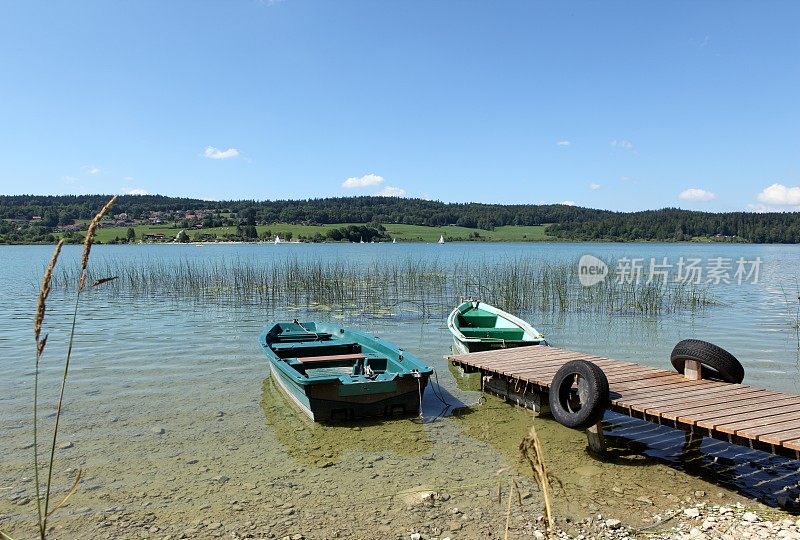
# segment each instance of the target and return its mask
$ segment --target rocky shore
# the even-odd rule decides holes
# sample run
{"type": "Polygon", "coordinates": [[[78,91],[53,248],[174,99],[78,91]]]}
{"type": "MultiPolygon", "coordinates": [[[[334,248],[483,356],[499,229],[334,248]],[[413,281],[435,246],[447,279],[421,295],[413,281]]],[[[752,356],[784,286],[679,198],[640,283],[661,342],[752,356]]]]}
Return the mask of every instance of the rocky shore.
{"type": "MultiPolygon", "coordinates": [[[[586,435],[489,397],[466,413],[423,424],[407,420],[342,428],[304,423],[264,381],[261,403],[253,403],[245,391],[237,401],[226,394],[177,405],[193,413],[158,416],[147,401],[134,401],[125,411],[108,405],[107,415],[75,414],[70,419],[75,428],[59,442],[55,499],[59,501],[72,484],[78,468],[84,471],[78,491],[52,518],[50,540],[98,539],[102,540],[285,539],[430,540],[504,539],[507,525],[509,539],[546,539],[542,497],[527,463],[519,459],[519,442],[535,422],[553,481],[557,538],[581,540],[598,539],[798,538],[796,516],[753,503],[754,498],[711,482],[711,475],[691,474],[642,454],[642,446],[633,446],[600,461],[585,451],[586,435]]],[[[25,415],[11,427],[8,454],[0,468],[0,529],[17,540],[35,537],[35,491],[30,473],[30,445],[25,415]]],[[[774,491],[781,486],[764,484],[774,477],[793,479],[797,468],[787,463],[776,468],[764,457],[751,481],[774,491]]],[[[230,385],[219,385],[219,392],[248,379],[238,372],[226,373],[230,385]]]]}
{"type": "MultiPolygon", "coordinates": [[[[681,504],[670,510],[652,508],[652,513],[636,516],[641,525],[632,523],[634,515],[596,513],[581,519],[556,515],[556,530],[548,536],[539,494],[531,481],[517,477],[518,492],[512,492],[509,507],[507,490],[474,489],[466,493],[440,493],[423,486],[401,492],[388,501],[378,497],[373,508],[341,505],[325,508],[320,498],[309,491],[296,492],[292,500],[282,502],[269,494],[276,488],[285,487],[276,484],[260,486],[250,482],[238,483],[239,498],[228,500],[224,508],[201,505],[194,518],[150,503],[152,494],[138,492],[128,506],[110,506],[103,509],[71,508],[55,522],[50,538],[70,538],[184,540],[209,538],[290,540],[357,539],[436,540],[503,539],[507,526],[508,538],[579,540],[712,540],[779,539],[800,540],[800,519],[785,512],[760,505],[748,505],[738,502],[727,505],[697,500],[701,494],[688,498],[693,504],[681,504]]],[[[34,510],[28,494],[15,493],[10,498],[15,505],[34,510]]],[[[215,481],[221,487],[233,482],[223,476],[215,481]]],[[[0,515],[0,527],[7,516],[0,515]]]]}
{"type": "MultiPolygon", "coordinates": [[[[638,528],[634,528],[624,525],[620,519],[605,516],[598,514],[574,524],[569,530],[559,529],[555,536],[560,539],[569,540],[623,540],[645,538],[651,540],[738,540],[761,539],[768,540],[777,539],[800,540],[800,520],[786,514],[766,509],[764,513],[740,504],[729,506],[723,506],[701,503],[696,505],[654,515],[652,525],[638,528]]],[[[532,538],[543,539],[547,536],[539,528],[535,528],[531,534],[532,538]]]]}

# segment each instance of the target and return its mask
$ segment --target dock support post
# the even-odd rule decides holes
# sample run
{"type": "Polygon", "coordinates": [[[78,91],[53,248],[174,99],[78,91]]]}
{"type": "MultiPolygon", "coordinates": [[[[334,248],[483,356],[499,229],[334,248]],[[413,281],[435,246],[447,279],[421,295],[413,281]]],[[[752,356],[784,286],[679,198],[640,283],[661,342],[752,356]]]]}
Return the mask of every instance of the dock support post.
{"type": "Polygon", "coordinates": [[[536,417],[551,416],[551,410],[549,405],[548,394],[543,392],[536,392],[535,394],[533,410],[536,417]]]}
{"type": "Polygon", "coordinates": [[[589,448],[593,453],[600,455],[604,454],[606,449],[605,441],[602,428],[602,421],[601,421],[587,429],[587,437],[589,448]]]}
{"type": "Polygon", "coordinates": [[[684,375],[686,379],[693,380],[702,380],[702,364],[695,360],[685,360],[684,369],[684,375]]]}
{"type": "Polygon", "coordinates": [[[536,416],[546,415],[550,413],[548,397],[548,394],[537,389],[530,388],[526,385],[521,387],[519,382],[514,386],[509,379],[491,376],[484,376],[482,379],[482,390],[493,393],[512,403],[533,410],[536,416]]]}
{"type": "Polygon", "coordinates": [[[702,452],[701,451],[703,436],[692,431],[684,431],[684,444],[682,448],[681,456],[680,456],[685,468],[689,469],[701,465],[702,452]]]}

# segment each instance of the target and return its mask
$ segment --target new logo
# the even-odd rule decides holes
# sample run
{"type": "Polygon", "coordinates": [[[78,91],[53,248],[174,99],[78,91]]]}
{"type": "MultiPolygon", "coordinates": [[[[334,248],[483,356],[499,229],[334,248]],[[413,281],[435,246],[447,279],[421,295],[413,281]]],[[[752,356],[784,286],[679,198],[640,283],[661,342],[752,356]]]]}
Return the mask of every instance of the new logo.
{"type": "Polygon", "coordinates": [[[606,263],[597,257],[590,255],[584,255],[579,259],[578,266],[578,275],[580,282],[583,286],[590,287],[605,280],[608,273],[608,267],[606,263]]]}

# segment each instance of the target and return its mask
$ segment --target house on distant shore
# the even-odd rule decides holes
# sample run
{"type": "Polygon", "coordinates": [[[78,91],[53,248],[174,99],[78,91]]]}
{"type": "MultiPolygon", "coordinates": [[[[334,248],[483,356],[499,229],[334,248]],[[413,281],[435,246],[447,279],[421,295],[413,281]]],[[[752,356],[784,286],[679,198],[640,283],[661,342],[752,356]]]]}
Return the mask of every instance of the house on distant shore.
{"type": "Polygon", "coordinates": [[[161,241],[161,242],[165,241],[165,235],[160,233],[144,233],[142,236],[142,241],[161,241]]]}

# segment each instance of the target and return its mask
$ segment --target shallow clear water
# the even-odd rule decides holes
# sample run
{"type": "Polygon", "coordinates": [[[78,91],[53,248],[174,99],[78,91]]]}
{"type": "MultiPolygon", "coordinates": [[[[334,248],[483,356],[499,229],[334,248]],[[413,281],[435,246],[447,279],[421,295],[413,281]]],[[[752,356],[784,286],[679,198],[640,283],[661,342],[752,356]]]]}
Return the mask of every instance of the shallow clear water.
{"type": "MultiPolygon", "coordinates": [[[[407,529],[456,526],[451,518],[402,511],[407,505],[383,504],[372,510],[375,497],[392,502],[406,490],[429,486],[452,495],[454,503],[483,517],[463,519],[461,531],[481,532],[501,523],[502,509],[494,513],[490,495],[509,467],[522,474],[513,452],[531,420],[528,412],[498,413],[479,408],[468,416],[419,425],[408,420],[350,428],[327,428],[304,423],[270,384],[267,364],[256,342],[259,330],[271,320],[309,316],[303,310],[238,302],[198,302],[110,295],[95,289],[83,297],[60,440],[73,445],[58,452],[57,486],[64,491],[75,468],[85,469],[81,488],[64,513],[70,516],[65,531],[104,529],[115,534],[161,526],[161,532],[208,527],[203,521],[222,521],[223,530],[234,527],[312,534],[304,524],[313,519],[321,530],[365,535],[379,527],[407,529]],[[123,517],[108,523],[105,516],[123,513],[123,517]],[[506,449],[498,440],[504,436],[512,442],[506,449]],[[360,507],[352,520],[344,514],[360,507]]],[[[669,352],[678,340],[691,337],[712,341],[732,351],[746,367],[746,383],[798,393],[797,280],[800,247],[696,244],[469,244],[443,244],[128,246],[94,246],[93,261],[160,261],[172,265],[188,259],[257,260],[292,257],[343,261],[353,265],[412,257],[451,261],[533,257],[546,261],[575,261],[585,253],[603,258],[721,257],[763,260],[758,283],[708,285],[718,303],[696,313],[683,312],[654,317],[545,312],[524,314],[554,345],[669,368],[669,352]]],[[[30,428],[33,355],[32,321],[39,278],[53,248],[44,246],[0,246],[0,267],[3,271],[0,319],[0,450],[3,456],[0,471],[0,501],[0,526],[23,531],[33,519],[33,504],[16,505],[22,492],[30,495],[30,428]]],[[[443,358],[452,342],[443,320],[385,316],[347,318],[346,323],[390,339],[436,367],[445,399],[455,405],[476,404],[479,394],[458,387],[443,358]]],[[[73,295],[54,290],[49,302],[45,331],[51,334],[42,364],[43,404],[54,404],[73,302],[73,295]]],[[[610,465],[599,469],[580,453],[571,461],[558,458],[569,485],[590,495],[624,473],[610,465]]],[[[554,448],[582,448],[581,436],[548,423],[541,426],[554,448]]],[[[443,408],[432,392],[425,394],[425,417],[434,418],[443,408]]],[[[74,264],[81,248],[67,246],[62,264],[74,264]]],[[[660,466],[651,465],[643,476],[670,478],[660,466]]],[[[586,511],[590,503],[575,503],[574,512],[586,511]]]]}

